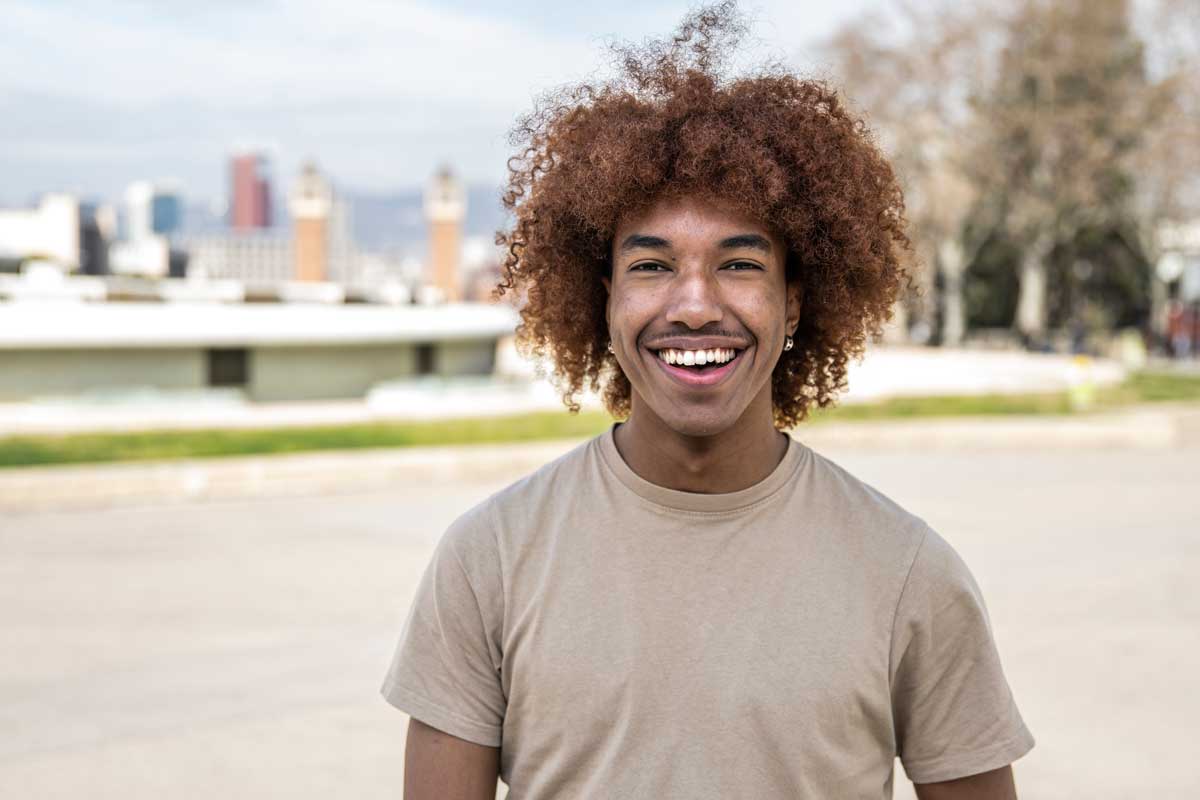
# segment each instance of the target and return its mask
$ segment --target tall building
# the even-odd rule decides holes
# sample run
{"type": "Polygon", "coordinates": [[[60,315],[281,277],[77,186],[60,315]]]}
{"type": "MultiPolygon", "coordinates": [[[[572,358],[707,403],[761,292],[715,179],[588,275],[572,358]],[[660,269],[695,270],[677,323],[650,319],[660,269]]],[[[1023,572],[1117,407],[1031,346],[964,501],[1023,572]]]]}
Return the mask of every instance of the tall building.
{"type": "Polygon", "coordinates": [[[183,223],[183,199],[178,187],[172,184],[154,184],[143,180],[130,185],[126,192],[127,230],[127,239],[131,241],[139,241],[155,235],[171,236],[180,233],[183,223]]]}
{"type": "Polygon", "coordinates": [[[461,299],[460,270],[462,230],[466,209],[465,193],[461,184],[453,175],[448,167],[442,167],[428,185],[425,195],[425,212],[429,225],[429,255],[427,281],[437,289],[446,302],[456,302],[461,299]]]}
{"type": "Polygon", "coordinates": [[[264,154],[257,153],[243,153],[231,157],[231,200],[229,210],[230,228],[242,231],[268,228],[272,225],[270,174],[269,162],[264,154]]]}
{"type": "Polygon", "coordinates": [[[330,218],[333,202],[332,190],[328,182],[317,170],[314,164],[306,163],[291,194],[289,205],[293,221],[294,281],[321,282],[330,280],[330,218]]]}

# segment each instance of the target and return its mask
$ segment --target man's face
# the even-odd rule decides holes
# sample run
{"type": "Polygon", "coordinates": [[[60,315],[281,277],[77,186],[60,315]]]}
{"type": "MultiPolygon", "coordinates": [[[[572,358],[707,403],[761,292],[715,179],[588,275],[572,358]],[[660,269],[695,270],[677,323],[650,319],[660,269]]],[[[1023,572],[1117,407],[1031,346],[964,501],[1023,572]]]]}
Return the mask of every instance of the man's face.
{"type": "Polygon", "coordinates": [[[652,414],[681,435],[709,436],[724,432],[743,419],[771,418],[771,375],[782,351],[785,336],[796,330],[801,302],[799,283],[788,285],[785,279],[786,250],[782,241],[762,224],[737,212],[693,198],[664,199],[619,221],[613,240],[611,279],[603,279],[608,293],[607,318],[615,356],[632,386],[631,406],[634,414],[652,414]]]}

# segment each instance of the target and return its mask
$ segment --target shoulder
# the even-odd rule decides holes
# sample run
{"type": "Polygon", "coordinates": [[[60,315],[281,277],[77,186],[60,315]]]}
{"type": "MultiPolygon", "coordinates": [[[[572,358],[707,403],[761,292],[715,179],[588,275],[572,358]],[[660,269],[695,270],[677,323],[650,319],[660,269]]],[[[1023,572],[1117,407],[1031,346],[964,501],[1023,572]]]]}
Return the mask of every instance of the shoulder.
{"type": "Polygon", "coordinates": [[[875,554],[894,564],[898,561],[906,568],[911,564],[931,530],[926,521],[878,489],[859,478],[829,458],[801,444],[807,451],[807,469],[802,471],[798,491],[809,508],[809,513],[825,521],[826,525],[837,534],[840,546],[875,554]]]}
{"type": "Polygon", "coordinates": [[[964,561],[951,544],[935,531],[927,528],[912,563],[904,590],[903,604],[909,608],[927,613],[937,610],[955,609],[967,615],[986,619],[986,609],[981,591],[974,577],[964,561]]]}
{"type": "Polygon", "coordinates": [[[473,552],[484,550],[494,553],[500,546],[497,539],[514,531],[529,531],[538,527],[535,523],[545,519],[546,509],[561,503],[564,493],[577,494],[587,477],[589,460],[596,459],[595,447],[597,439],[588,440],[487,497],[464,512],[449,526],[442,541],[458,550],[473,552]]]}

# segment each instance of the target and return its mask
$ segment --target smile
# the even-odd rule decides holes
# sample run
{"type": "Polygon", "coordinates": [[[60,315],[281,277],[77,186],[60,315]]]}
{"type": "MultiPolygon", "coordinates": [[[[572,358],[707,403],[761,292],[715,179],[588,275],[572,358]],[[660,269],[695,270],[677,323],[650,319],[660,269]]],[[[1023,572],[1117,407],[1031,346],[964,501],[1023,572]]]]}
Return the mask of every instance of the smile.
{"type": "Polygon", "coordinates": [[[718,348],[706,350],[686,350],[671,348],[655,351],[656,360],[661,368],[673,379],[687,386],[709,386],[719,383],[736,368],[744,351],[730,348],[718,348]]]}

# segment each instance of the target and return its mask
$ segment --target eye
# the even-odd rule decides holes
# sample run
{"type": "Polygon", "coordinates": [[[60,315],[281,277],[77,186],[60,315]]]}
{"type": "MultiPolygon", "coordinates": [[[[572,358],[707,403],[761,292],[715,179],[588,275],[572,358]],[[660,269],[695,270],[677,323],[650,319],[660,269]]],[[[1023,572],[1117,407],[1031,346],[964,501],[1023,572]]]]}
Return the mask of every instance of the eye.
{"type": "Polygon", "coordinates": [[[736,271],[761,270],[764,268],[754,262],[744,261],[736,261],[729,264],[725,265],[724,269],[730,269],[736,271]]]}
{"type": "Polygon", "coordinates": [[[629,267],[629,271],[654,271],[667,270],[664,265],[654,262],[640,262],[629,267]]]}

